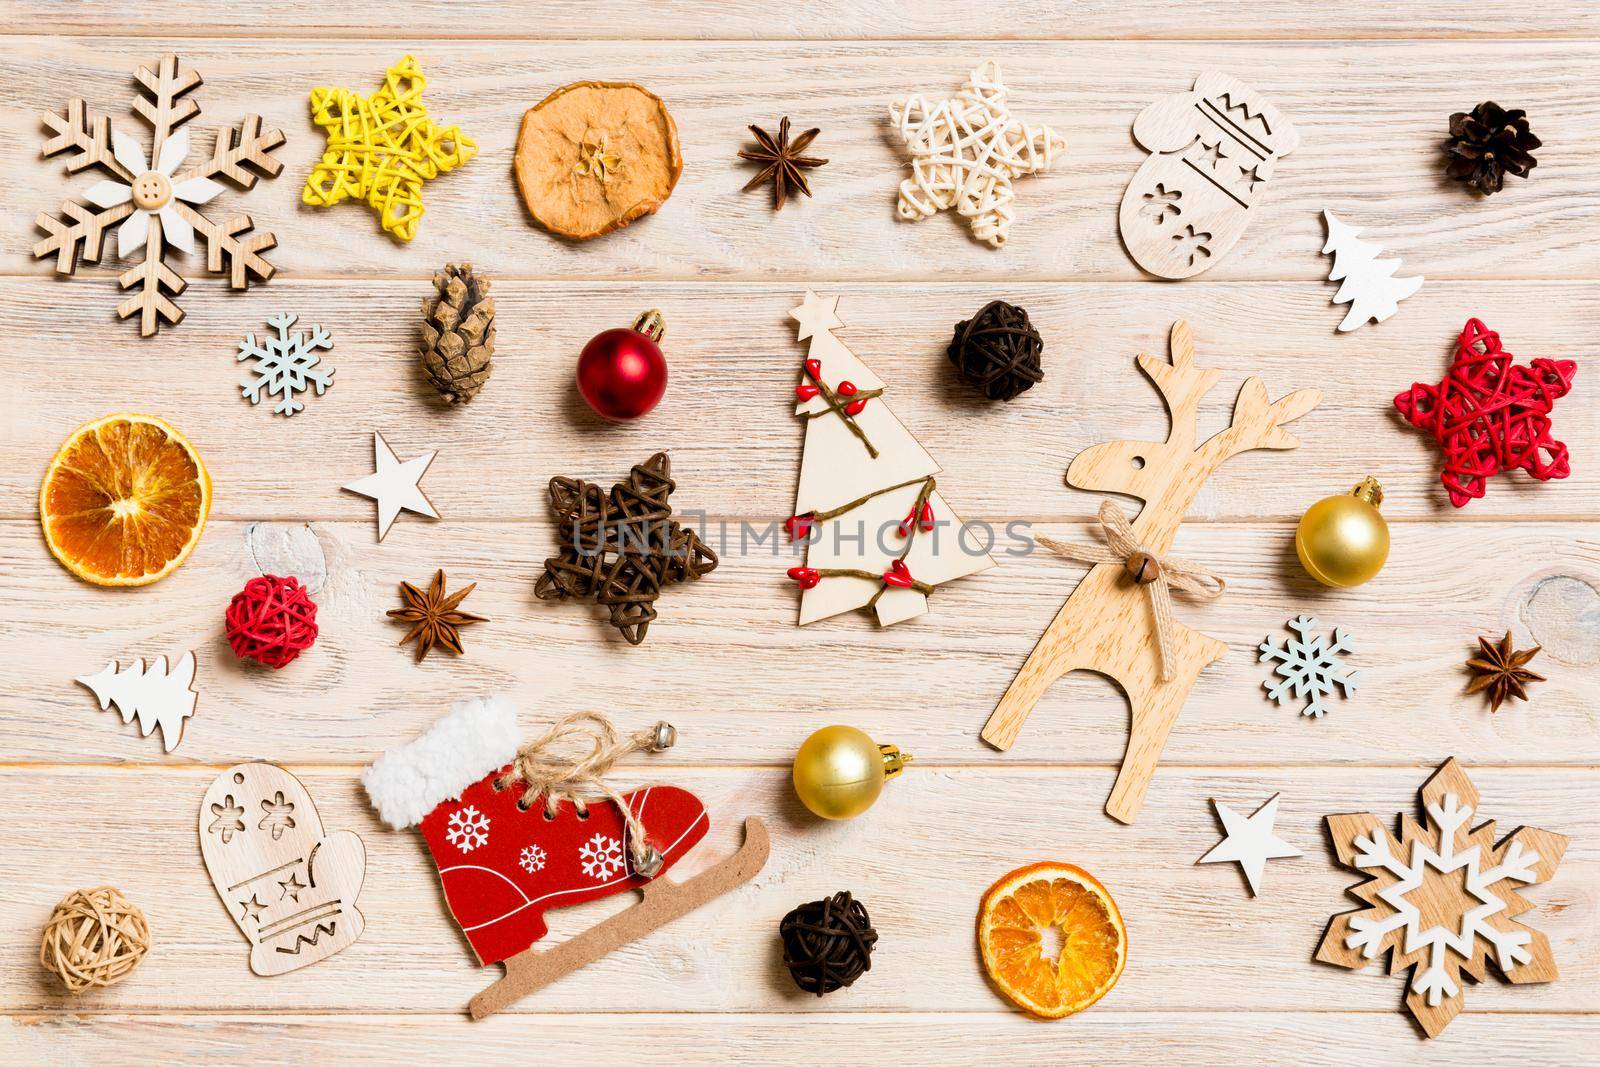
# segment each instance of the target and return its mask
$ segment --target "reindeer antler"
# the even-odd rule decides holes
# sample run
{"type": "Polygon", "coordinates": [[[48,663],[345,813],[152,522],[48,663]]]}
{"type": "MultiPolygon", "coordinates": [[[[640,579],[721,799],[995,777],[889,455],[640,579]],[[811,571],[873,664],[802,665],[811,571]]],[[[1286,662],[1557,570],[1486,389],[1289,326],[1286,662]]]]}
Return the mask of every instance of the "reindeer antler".
{"type": "Polygon", "coordinates": [[[1170,412],[1172,426],[1168,441],[1187,450],[1192,448],[1196,438],[1199,403],[1220,377],[1220,371],[1200,367],[1194,362],[1195,344],[1189,324],[1183,320],[1177,320],[1170,330],[1170,363],[1143,353],[1137,357],[1138,365],[1160,391],[1170,412]]]}
{"type": "Polygon", "coordinates": [[[1252,377],[1244,383],[1237,399],[1230,426],[1207,441],[1200,451],[1206,453],[1213,469],[1231,456],[1254,449],[1286,450],[1298,447],[1299,440],[1282,427],[1314,409],[1321,401],[1320,389],[1303,389],[1294,391],[1269,404],[1265,383],[1260,378],[1252,377]]]}

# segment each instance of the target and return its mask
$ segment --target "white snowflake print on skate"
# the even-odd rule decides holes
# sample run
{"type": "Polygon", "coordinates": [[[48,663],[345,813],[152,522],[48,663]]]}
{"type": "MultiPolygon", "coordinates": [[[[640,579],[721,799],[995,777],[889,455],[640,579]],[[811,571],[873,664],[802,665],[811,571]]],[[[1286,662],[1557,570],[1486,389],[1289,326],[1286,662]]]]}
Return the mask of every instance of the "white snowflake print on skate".
{"type": "Polygon", "coordinates": [[[1279,677],[1263,682],[1267,696],[1283,706],[1290,695],[1307,700],[1300,713],[1312,718],[1324,716],[1329,711],[1322,698],[1334,695],[1337,686],[1345,697],[1357,689],[1360,671],[1348,670],[1337,657],[1354,651],[1348,632],[1335,626],[1331,643],[1311,632],[1320,622],[1314,617],[1300,615],[1286,624],[1298,635],[1287,640],[1281,649],[1270,640],[1261,642],[1259,662],[1278,662],[1274,673],[1279,677]]]}
{"type": "Polygon", "coordinates": [[[333,346],[330,334],[320,325],[312,326],[309,336],[303,332],[291,336],[289,330],[299,318],[292,313],[279,313],[266,320],[276,331],[277,337],[263,335],[261,343],[253,331],[239,344],[238,362],[253,359],[257,361],[251,369],[251,376],[240,383],[243,396],[255,406],[266,395],[279,397],[274,412],[289,417],[305,407],[297,394],[311,387],[319,397],[331,386],[334,370],[330,368],[316,369],[320,359],[316,350],[330,350],[333,346]]]}
{"type": "Polygon", "coordinates": [[[446,833],[447,841],[465,853],[473,850],[487,843],[489,822],[475,807],[469,805],[449,815],[446,833]]]}
{"type": "Polygon", "coordinates": [[[1479,796],[1459,764],[1452,758],[1420,790],[1427,826],[1402,816],[1399,841],[1372,814],[1330,815],[1326,821],[1341,864],[1369,875],[1369,880],[1349,891],[1367,906],[1333,918],[1315,958],[1356,970],[1391,949],[1390,974],[1413,968],[1405,1003],[1430,1038],[1441,1032],[1462,1008],[1462,972],[1480,982],[1490,959],[1512,983],[1553,981],[1557,975],[1548,939],[1515,919],[1531,907],[1519,894],[1523,886],[1548,881],[1559,865],[1568,841],[1560,835],[1524,826],[1495,845],[1493,822],[1472,827],[1479,796]]]}
{"type": "Polygon", "coordinates": [[[620,841],[616,838],[596,833],[587,844],[581,846],[579,855],[584,875],[597,880],[604,880],[623,871],[624,863],[620,841]]]}
{"type": "Polygon", "coordinates": [[[545,867],[547,855],[544,849],[537,845],[530,845],[523,848],[520,855],[519,864],[525,871],[531,874],[540,871],[545,867]]]}

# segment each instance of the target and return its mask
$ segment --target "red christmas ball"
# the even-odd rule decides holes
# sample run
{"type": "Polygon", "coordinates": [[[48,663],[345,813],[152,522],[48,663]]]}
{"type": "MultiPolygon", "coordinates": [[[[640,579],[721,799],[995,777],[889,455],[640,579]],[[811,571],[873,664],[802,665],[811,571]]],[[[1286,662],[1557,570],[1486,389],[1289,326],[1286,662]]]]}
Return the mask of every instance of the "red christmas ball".
{"type": "Polygon", "coordinates": [[[251,580],[232,600],[225,613],[226,635],[232,649],[241,659],[251,659],[275,669],[281,669],[314,643],[318,633],[316,618],[317,607],[296,578],[265,575],[251,580]]]}
{"type": "Polygon", "coordinates": [[[588,405],[601,416],[616,421],[628,421],[644,416],[657,405],[666,390],[668,377],[667,363],[658,343],[664,332],[664,324],[658,310],[641,314],[631,328],[618,328],[605,331],[591,339],[580,354],[576,374],[578,389],[588,405]]]}

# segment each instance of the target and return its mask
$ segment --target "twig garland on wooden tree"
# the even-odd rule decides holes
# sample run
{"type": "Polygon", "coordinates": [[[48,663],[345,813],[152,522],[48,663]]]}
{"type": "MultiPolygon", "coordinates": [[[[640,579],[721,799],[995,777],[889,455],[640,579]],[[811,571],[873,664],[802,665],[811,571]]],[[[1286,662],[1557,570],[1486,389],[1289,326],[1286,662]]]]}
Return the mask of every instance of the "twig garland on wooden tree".
{"type": "Polygon", "coordinates": [[[938,465],[883,403],[884,385],[831,331],[844,325],[836,314],[837,297],[824,298],[808,291],[803,303],[789,313],[799,323],[798,340],[811,339],[810,354],[802,363],[795,415],[805,423],[806,435],[795,514],[784,523],[790,537],[807,541],[807,564],[787,570],[802,591],[800,625],[857,608],[873,612],[881,625],[890,625],[926,612],[928,597],[937,585],[993,566],[986,550],[971,553],[962,542],[961,522],[936,491],[938,465]],[[851,535],[843,529],[846,520],[854,520],[860,529],[851,535]],[[940,526],[946,527],[944,548],[939,546],[940,526]]]}
{"type": "Polygon", "coordinates": [[[264,283],[275,271],[260,254],[276,246],[272,233],[253,233],[250,216],[236,213],[218,224],[196,210],[223,192],[222,179],[245,191],[251,189],[259,176],[275,177],[282,165],[269,154],[286,140],[280,129],[263,130],[260,115],[246,115],[237,129],[218,129],[210,159],[178,174],[191,150],[187,123],[201,111],[189,94],[203,83],[199,74],[168,53],[153,70],[142,66],[135,74],[141,90],[132,110],[152,128],[151,151],[147,157],[135,138],[113,128],[109,117],[89,112],[83,99],[71,99],[63,115],[44,114],[42,120],[52,135],[41,150],[44,157],[73,152],[66,165],[70,174],[95,166],[111,176],[84,191],[81,203],[69,199],[62,204],[60,218],[41,212],[35,226],[47,235],[33,246],[34,258],[54,255],[56,274],[73,275],[80,261],[99,263],[107,229],[117,224],[117,254],[125,258],[143,248],[144,261],[119,275],[119,287],[134,292],[116,308],[119,319],[139,315],[141,337],[155,335],[163,321],[176,326],[185,316],[174,300],[189,283],[163,261],[165,249],[194,252],[196,231],[206,240],[207,271],[227,275],[231,289],[246,290],[252,275],[264,283]]]}
{"type": "Polygon", "coordinates": [[[1105,811],[1123,823],[1136,819],[1166,739],[1199,674],[1228,650],[1224,643],[1174,622],[1166,642],[1156,603],[1140,585],[1147,556],[1160,568],[1189,506],[1209,476],[1230,457],[1254,449],[1292,450],[1300,442],[1283,427],[1313,409],[1322,397],[1316,389],[1298,390],[1272,402],[1260,378],[1248,378],[1240,389],[1229,426],[1204,442],[1197,441],[1199,404],[1221,373],[1195,364],[1193,336],[1186,321],[1171,327],[1171,362],[1140,354],[1137,364],[1156,386],[1170,411],[1172,428],[1165,442],[1122,440],[1092,445],[1074,459],[1067,473],[1068,484],[1087,490],[1118,493],[1142,499],[1146,504],[1130,528],[1141,553],[1120,553],[1122,560],[1097,562],[1078,585],[1043,634],[983,728],[982,739],[1000,750],[1009,749],[1038,701],[1057,678],[1076,670],[1093,670],[1118,682],[1132,710],[1129,743],[1105,811]]]}
{"type": "Polygon", "coordinates": [[[627,480],[614,484],[608,495],[599,484],[565,477],[552,478],[549,488],[550,502],[562,541],[560,555],[546,559],[544,572],[536,582],[535,593],[542,601],[593,598],[610,612],[610,621],[630,644],[640,645],[657,613],[654,604],[665,586],[697,579],[715,570],[719,559],[695,532],[673,519],[669,496],[676,487],[667,453],[662,452],[633,467],[627,480]]]}
{"type": "Polygon", "coordinates": [[[1577,367],[1576,361],[1537,358],[1526,365],[1514,365],[1515,356],[1503,349],[1500,335],[1472,317],[1459,335],[1452,364],[1444,380],[1436,385],[1417,382],[1394,398],[1394,405],[1408,421],[1437,439],[1445,456],[1440,480],[1456,508],[1484,495],[1489,476],[1520,468],[1539,481],[1567,478],[1571,471],[1567,446],[1552,437],[1553,404],[1570,391],[1577,367]]]}

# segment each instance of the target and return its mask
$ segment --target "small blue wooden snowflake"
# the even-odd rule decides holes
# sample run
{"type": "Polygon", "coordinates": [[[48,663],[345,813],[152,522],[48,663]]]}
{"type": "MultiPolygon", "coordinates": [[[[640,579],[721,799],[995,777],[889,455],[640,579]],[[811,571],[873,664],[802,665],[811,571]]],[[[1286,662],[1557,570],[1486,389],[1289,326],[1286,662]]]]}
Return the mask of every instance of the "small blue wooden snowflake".
{"type": "Polygon", "coordinates": [[[1322,717],[1328,710],[1322,699],[1333,695],[1337,686],[1347,698],[1357,687],[1360,672],[1347,669],[1337,657],[1354,650],[1347,632],[1336,625],[1331,644],[1322,636],[1311,632],[1320,622],[1314,617],[1302,615],[1289,621],[1286,626],[1298,635],[1287,640],[1281,648],[1268,639],[1259,646],[1261,662],[1276,662],[1275,677],[1262,683],[1268,697],[1283,706],[1291,694],[1297,699],[1306,698],[1301,714],[1310,717],[1322,717]]]}
{"type": "Polygon", "coordinates": [[[241,382],[242,395],[254,405],[259,403],[263,395],[279,397],[274,413],[290,416],[303,409],[304,403],[295,395],[312,387],[320,397],[331,384],[334,370],[325,366],[319,370],[317,350],[331,350],[333,345],[330,334],[320,325],[313,326],[309,335],[302,332],[291,337],[289,330],[299,317],[290,313],[279,313],[266,320],[277,332],[277,337],[263,335],[262,344],[252,331],[239,346],[238,361],[256,359],[250,376],[241,382]]]}

